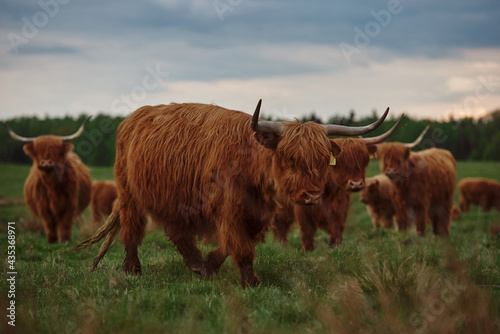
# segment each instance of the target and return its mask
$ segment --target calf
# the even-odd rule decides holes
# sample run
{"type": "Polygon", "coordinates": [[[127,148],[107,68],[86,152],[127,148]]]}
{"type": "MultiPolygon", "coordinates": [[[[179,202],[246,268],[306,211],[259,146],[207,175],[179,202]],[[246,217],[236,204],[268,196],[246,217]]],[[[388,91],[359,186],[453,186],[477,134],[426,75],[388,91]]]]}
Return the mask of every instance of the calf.
{"type": "Polygon", "coordinates": [[[108,216],[111,214],[114,201],[117,197],[116,185],[114,181],[92,181],[91,207],[91,211],[92,221],[94,225],[98,227],[102,225],[104,215],[108,216]]]}
{"type": "Polygon", "coordinates": [[[393,227],[396,213],[392,200],[393,194],[395,190],[392,181],[384,174],[379,174],[379,175],[366,179],[366,187],[360,192],[360,199],[362,203],[366,205],[367,212],[371,216],[373,224],[375,228],[382,226],[388,229],[393,227]]]}

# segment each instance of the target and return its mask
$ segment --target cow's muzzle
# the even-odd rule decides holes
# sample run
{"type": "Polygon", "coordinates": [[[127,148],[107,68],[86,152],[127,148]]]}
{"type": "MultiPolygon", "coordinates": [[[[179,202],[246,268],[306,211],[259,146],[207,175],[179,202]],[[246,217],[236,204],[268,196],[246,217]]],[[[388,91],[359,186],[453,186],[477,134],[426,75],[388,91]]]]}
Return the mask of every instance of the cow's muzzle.
{"type": "Polygon", "coordinates": [[[364,189],[365,187],[363,180],[355,181],[350,180],[348,183],[348,185],[347,189],[352,192],[358,192],[364,189]]]}
{"type": "Polygon", "coordinates": [[[43,160],[39,162],[38,169],[44,172],[50,172],[54,170],[55,165],[54,161],[50,160],[43,160]]]}

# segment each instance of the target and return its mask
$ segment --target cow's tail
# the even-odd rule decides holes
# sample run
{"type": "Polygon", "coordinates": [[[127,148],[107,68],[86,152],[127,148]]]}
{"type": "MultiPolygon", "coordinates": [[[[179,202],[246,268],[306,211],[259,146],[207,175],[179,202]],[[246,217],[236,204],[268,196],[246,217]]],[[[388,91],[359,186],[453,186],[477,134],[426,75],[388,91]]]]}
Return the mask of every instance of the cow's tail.
{"type": "Polygon", "coordinates": [[[93,236],[82,242],[73,248],[74,251],[82,250],[96,243],[105,238],[98,255],[94,258],[93,262],[92,271],[96,269],[100,261],[105,255],[110,247],[113,245],[116,238],[120,231],[120,218],[118,210],[114,210],[108,218],[105,224],[100,228],[99,228],[93,236]]]}

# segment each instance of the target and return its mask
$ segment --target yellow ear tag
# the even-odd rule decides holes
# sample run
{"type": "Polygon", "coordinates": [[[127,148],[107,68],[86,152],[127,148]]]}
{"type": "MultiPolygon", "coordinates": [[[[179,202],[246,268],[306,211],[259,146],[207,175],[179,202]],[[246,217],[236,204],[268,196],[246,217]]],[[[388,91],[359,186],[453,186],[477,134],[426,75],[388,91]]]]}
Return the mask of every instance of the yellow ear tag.
{"type": "Polygon", "coordinates": [[[329,165],[334,166],[336,165],[336,158],[334,157],[332,152],[330,152],[330,160],[329,165]]]}
{"type": "Polygon", "coordinates": [[[374,159],[374,155],[372,154],[370,154],[369,157],[370,159],[374,159]]]}

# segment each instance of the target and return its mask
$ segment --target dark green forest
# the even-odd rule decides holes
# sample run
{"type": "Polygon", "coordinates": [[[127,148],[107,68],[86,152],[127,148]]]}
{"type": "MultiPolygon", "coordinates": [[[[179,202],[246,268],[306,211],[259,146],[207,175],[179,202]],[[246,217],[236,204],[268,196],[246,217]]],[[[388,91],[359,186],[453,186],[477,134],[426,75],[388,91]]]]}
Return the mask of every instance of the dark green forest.
{"type": "MultiPolygon", "coordinates": [[[[488,117],[479,120],[467,119],[452,120],[445,122],[440,122],[428,120],[415,120],[406,116],[398,129],[391,137],[389,141],[413,142],[426,125],[430,125],[430,129],[417,149],[425,149],[431,147],[438,147],[450,150],[457,160],[469,160],[500,161],[500,109],[490,113],[488,117]]],[[[87,125],[83,135],[73,141],[75,151],[88,166],[110,166],[114,164],[115,154],[115,143],[116,129],[124,117],[112,117],[104,114],[100,114],[93,117],[87,125]]],[[[66,135],[74,133],[89,115],[82,114],[77,118],[68,117],[58,118],[52,118],[24,117],[5,120],[15,132],[22,136],[31,137],[48,134],[59,135],[66,135]]],[[[3,127],[0,131],[0,162],[21,163],[31,164],[31,160],[23,151],[22,144],[11,139],[7,131],[3,127]]],[[[370,117],[358,118],[353,110],[348,117],[333,116],[327,122],[346,125],[363,125],[375,121],[378,115],[375,111],[370,117]]],[[[376,135],[386,131],[397,121],[393,118],[386,121],[380,128],[372,133],[376,135]]],[[[300,122],[311,121],[322,122],[313,114],[302,118],[300,122]]]]}

